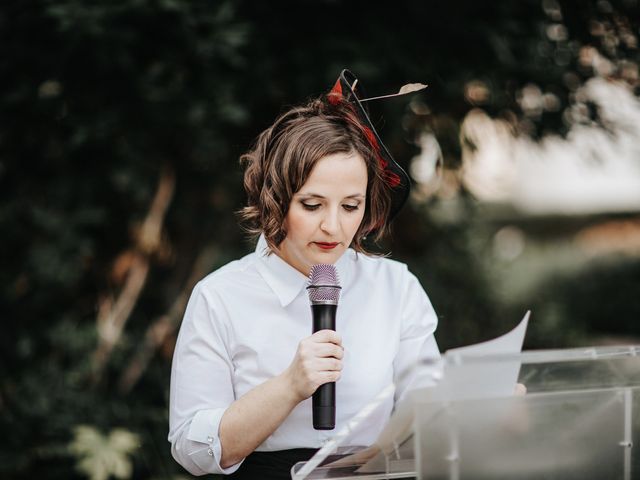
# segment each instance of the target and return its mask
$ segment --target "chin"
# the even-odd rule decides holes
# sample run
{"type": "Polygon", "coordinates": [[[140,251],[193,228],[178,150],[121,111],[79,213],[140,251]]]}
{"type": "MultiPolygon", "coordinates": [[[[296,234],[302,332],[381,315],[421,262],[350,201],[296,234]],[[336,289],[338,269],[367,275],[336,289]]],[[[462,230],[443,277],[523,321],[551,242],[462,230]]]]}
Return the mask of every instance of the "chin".
{"type": "Polygon", "coordinates": [[[344,252],[344,249],[340,249],[339,251],[331,251],[323,252],[313,255],[312,258],[315,264],[323,263],[328,264],[332,264],[336,262],[341,256],[344,252]]]}

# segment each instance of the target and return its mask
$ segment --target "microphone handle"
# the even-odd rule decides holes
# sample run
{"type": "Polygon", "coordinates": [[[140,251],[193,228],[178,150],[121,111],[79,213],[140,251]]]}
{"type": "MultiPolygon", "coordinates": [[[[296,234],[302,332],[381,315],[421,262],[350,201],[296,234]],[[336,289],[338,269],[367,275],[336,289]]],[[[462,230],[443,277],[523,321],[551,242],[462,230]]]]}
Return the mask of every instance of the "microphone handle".
{"type": "MultiPolygon", "coordinates": [[[[322,385],[315,391],[312,397],[313,409],[313,427],[317,430],[331,430],[335,428],[335,382],[331,382],[322,385]]],[[[319,305],[311,305],[313,320],[313,333],[325,329],[336,330],[336,324],[335,320],[336,316],[337,305],[317,304],[319,305]]]]}

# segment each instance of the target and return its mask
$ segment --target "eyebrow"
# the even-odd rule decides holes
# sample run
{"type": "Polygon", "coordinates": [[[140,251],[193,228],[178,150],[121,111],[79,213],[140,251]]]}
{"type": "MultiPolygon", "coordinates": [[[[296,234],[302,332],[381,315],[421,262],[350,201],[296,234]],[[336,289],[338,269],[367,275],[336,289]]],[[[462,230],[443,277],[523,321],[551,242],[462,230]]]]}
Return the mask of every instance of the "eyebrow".
{"type": "MultiPolygon", "coordinates": [[[[314,198],[325,199],[326,197],[322,195],[314,193],[298,193],[294,195],[307,198],[314,198]]],[[[365,195],[358,193],[356,194],[349,195],[343,198],[364,199],[365,195]]]]}

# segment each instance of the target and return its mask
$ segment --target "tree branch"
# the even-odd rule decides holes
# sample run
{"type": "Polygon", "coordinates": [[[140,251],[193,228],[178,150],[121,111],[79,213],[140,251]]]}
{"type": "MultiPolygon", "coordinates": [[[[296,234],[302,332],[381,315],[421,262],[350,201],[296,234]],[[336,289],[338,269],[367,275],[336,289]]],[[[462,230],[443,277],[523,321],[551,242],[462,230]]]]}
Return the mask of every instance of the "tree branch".
{"type": "Polygon", "coordinates": [[[138,350],[134,358],[120,378],[118,388],[121,393],[128,393],[135,385],[143,374],[157,349],[165,342],[168,337],[174,333],[180,323],[191,292],[196,283],[209,271],[218,254],[217,249],[211,247],[204,250],[197,258],[185,286],[175,300],[167,313],[156,319],[147,330],[144,341],[138,350]]]}
{"type": "Polygon", "coordinates": [[[120,339],[125,325],[139,298],[147,279],[150,266],[150,258],[159,248],[161,241],[161,234],[165,216],[173,195],[175,184],[175,177],[170,167],[166,167],[162,170],[158,183],[157,190],[145,219],[135,238],[134,245],[122,255],[130,255],[131,259],[124,285],[116,298],[111,295],[106,296],[100,301],[96,325],[98,333],[98,345],[93,357],[93,381],[97,384],[113,349],[120,339]]]}

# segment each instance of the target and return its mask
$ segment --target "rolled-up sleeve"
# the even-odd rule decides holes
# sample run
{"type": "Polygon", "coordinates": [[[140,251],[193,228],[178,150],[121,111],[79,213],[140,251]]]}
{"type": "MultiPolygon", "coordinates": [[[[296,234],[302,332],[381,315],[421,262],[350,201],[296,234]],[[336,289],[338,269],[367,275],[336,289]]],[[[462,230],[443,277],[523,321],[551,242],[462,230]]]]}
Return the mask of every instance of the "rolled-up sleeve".
{"type": "Polygon", "coordinates": [[[429,369],[425,368],[425,361],[431,361],[434,365],[441,356],[434,335],[437,325],[437,317],[433,307],[426,293],[415,276],[407,270],[404,276],[405,278],[402,301],[400,342],[394,362],[394,380],[396,385],[395,402],[399,402],[410,389],[429,385],[433,381],[430,377],[429,369]]]}
{"type": "Polygon", "coordinates": [[[171,444],[171,452],[176,461],[194,476],[212,473],[230,474],[238,469],[241,462],[225,469],[220,466],[222,451],[219,435],[219,425],[226,408],[235,400],[232,379],[233,365],[228,351],[229,335],[225,321],[225,311],[215,292],[204,288],[202,281],[195,287],[188,304],[177,341],[173,359],[170,392],[170,426],[168,439],[171,444]]]}

